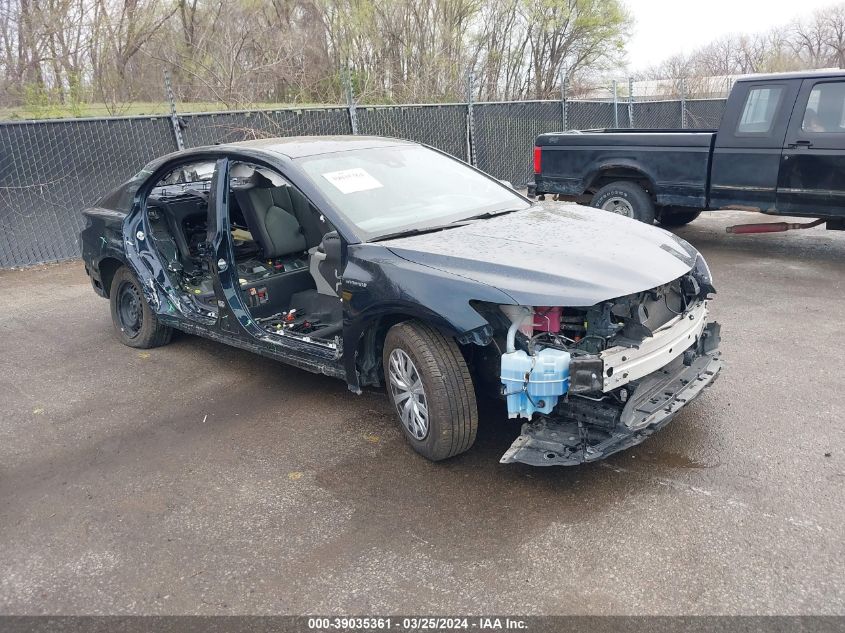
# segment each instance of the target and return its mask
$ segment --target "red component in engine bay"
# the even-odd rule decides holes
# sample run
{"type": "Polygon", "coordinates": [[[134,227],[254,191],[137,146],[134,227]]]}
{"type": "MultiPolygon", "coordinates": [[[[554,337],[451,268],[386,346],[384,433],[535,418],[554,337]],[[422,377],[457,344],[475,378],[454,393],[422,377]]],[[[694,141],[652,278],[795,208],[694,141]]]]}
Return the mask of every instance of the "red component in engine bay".
{"type": "Polygon", "coordinates": [[[556,334],[560,332],[562,309],[561,307],[535,307],[533,326],[534,332],[547,332],[556,334]]]}

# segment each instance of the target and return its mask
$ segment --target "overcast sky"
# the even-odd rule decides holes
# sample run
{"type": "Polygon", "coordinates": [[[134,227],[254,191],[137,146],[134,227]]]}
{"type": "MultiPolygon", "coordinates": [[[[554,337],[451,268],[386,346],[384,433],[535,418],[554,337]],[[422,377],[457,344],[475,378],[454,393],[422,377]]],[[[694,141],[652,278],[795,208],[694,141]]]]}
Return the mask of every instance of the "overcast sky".
{"type": "Polygon", "coordinates": [[[819,8],[835,4],[835,0],[723,0],[625,0],[635,20],[634,31],[627,47],[629,70],[642,70],[676,53],[688,53],[720,35],[732,33],[755,32],[786,23],[801,15],[806,15],[819,8]]]}

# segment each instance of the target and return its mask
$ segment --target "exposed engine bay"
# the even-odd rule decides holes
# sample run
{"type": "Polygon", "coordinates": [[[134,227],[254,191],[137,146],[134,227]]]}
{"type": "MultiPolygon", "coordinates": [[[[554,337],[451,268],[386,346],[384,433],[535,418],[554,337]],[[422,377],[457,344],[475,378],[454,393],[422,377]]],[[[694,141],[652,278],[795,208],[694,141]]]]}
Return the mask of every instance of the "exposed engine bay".
{"type": "Polygon", "coordinates": [[[665,285],[586,308],[499,306],[510,322],[499,374],[510,418],[527,418],[520,436],[500,460],[504,463],[521,462],[536,465],[571,465],[599,459],[638,443],[667,423],[675,413],[713,381],[721,368],[718,349],[720,332],[718,323],[708,323],[707,298],[713,290],[708,271],[695,270],[665,285]]]}

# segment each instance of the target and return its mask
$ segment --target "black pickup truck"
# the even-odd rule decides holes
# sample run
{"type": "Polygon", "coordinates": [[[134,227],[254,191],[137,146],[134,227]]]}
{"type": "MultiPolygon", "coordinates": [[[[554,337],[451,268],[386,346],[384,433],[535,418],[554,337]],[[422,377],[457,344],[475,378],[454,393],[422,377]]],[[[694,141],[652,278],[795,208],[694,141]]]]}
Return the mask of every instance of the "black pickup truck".
{"type": "Polygon", "coordinates": [[[784,222],[733,227],[734,232],[769,232],[826,224],[828,229],[845,230],[845,71],[829,71],[750,76],[737,81],[729,97],[719,130],[699,131],[617,129],[541,134],[536,140],[534,150],[534,184],[529,186],[529,195],[574,200],[651,223],[655,220],[665,226],[679,226],[693,221],[702,210],[737,209],[769,214],[819,218],[813,223],[788,224],[784,222]]]}

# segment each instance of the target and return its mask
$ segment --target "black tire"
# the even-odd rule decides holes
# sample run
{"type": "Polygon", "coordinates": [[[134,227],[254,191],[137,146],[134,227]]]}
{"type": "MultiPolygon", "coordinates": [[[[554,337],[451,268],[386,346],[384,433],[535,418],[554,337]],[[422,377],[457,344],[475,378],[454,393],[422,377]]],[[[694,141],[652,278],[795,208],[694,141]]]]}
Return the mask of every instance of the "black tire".
{"type": "MultiPolygon", "coordinates": [[[[445,337],[429,326],[417,321],[409,321],[395,325],[389,330],[385,340],[383,355],[383,363],[387,395],[397,414],[400,426],[413,449],[431,461],[439,461],[467,451],[475,441],[478,424],[476,400],[470,371],[455,341],[445,337]],[[391,359],[395,349],[399,358],[403,352],[410,360],[422,384],[422,401],[426,410],[427,432],[420,438],[403,419],[401,402],[397,403],[396,387],[391,378],[391,359]]],[[[405,398],[404,402],[410,402],[417,395],[405,398]]]]}
{"type": "Polygon", "coordinates": [[[628,181],[615,181],[599,189],[593,197],[590,203],[593,207],[619,213],[648,224],[653,224],[655,219],[655,209],[653,201],[647,192],[636,182],[628,181]]]}
{"type": "Polygon", "coordinates": [[[172,328],[159,323],[156,315],[146,301],[141,286],[132,272],[128,267],[122,266],[115,272],[109,293],[112,319],[117,337],[123,344],[135,348],[149,349],[167,344],[172,338],[172,328]]]}
{"type": "Polygon", "coordinates": [[[683,226],[690,223],[700,216],[701,211],[676,211],[671,207],[667,207],[662,209],[658,216],[658,223],[664,227],[670,228],[683,226]]]}

